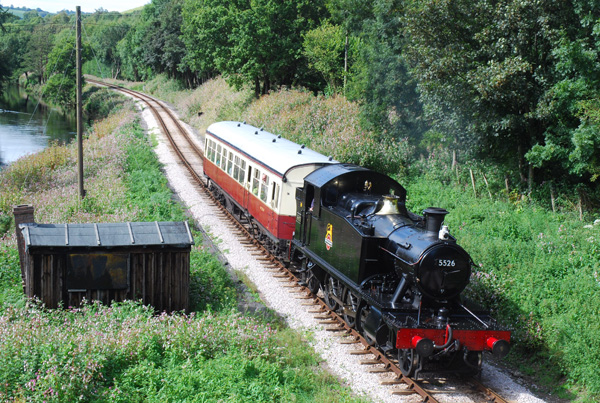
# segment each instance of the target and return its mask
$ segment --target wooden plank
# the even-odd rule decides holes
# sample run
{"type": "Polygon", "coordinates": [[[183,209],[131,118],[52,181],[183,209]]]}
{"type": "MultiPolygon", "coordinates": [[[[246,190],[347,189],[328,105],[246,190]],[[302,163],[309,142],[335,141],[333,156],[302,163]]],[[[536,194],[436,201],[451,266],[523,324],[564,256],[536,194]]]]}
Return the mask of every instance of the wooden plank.
{"type": "Polygon", "coordinates": [[[359,363],[362,365],[371,365],[382,364],[382,362],[376,359],[373,359],[369,360],[361,360],[359,363]]]}
{"type": "Polygon", "coordinates": [[[353,350],[348,353],[351,355],[365,355],[372,354],[369,350],[363,349],[359,350],[353,350]]]}

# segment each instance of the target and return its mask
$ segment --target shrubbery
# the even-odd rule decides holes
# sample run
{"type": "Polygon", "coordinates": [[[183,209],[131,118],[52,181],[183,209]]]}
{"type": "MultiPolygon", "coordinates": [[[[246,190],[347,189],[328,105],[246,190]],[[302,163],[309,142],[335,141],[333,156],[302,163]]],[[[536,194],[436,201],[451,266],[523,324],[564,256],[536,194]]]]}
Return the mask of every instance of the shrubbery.
{"type": "MultiPolygon", "coordinates": [[[[287,349],[285,343],[292,341],[286,331],[278,331],[265,321],[231,312],[196,314],[156,315],[152,309],[132,301],[108,307],[95,303],[73,308],[49,312],[31,302],[26,309],[7,308],[0,316],[0,400],[14,399],[56,401],[191,401],[222,400],[247,402],[291,401],[304,395],[311,395],[313,386],[303,384],[303,379],[313,375],[313,366],[318,363],[312,355],[299,360],[289,355],[298,353],[296,349],[287,349]]],[[[340,400],[349,396],[346,392],[340,392],[340,400]]]]}

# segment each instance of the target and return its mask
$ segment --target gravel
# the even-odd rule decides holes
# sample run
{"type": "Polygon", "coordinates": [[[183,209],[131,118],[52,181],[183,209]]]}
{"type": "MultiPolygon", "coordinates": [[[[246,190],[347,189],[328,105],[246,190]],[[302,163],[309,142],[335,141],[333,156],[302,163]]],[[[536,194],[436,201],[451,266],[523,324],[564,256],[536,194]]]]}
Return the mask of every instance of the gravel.
{"type": "MultiPolygon", "coordinates": [[[[154,133],[159,141],[155,151],[164,167],[164,171],[173,190],[187,207],[197,223],[207,232],[219,240],[218,245],[234,271],[243,272],[256,287],[264,303],[283,317],[289,326],[302,334],[322,357],[324,367],[352,388],[355,393],[375,402],[420,402],[421,398],[416,395],[391,395],[392,386],[383,386],[379,383],[383,378],[392,376],[369,373],[370,365],[361,365],[360,361],[370,357],[350,355],[349,351],[359,347],[340,344],[340,336],[328,330],[315,319],[298,295],[285,288],[272,275],[272,271],[267,269],[240,243],[240,239],[230,231],[226,223],[219,219],[216,209],[191,181],[181,165],[177,163],[166,141],[149,109],[145,108],[138,101],[138,106],[141,110],[142,118],[149,133],[154,133]]],[[[481,380],[511,402],[535,403],[544,401],[534,396],[526,387],[516,382],[495,366],[485,363],[481,380]]],[[[467,393],[456,392],[435,396],[444,402],[474,402],[483,400],[480,395],[471,395],[467,393]]],[[[433,381],[431,387],[442,387],[446,390],[463,390],[468,389],[459,383],[433,381]]],[[[187,130],[192,133],[198,144],[202,144],[202,137],[184,123],[187,130]]]]}

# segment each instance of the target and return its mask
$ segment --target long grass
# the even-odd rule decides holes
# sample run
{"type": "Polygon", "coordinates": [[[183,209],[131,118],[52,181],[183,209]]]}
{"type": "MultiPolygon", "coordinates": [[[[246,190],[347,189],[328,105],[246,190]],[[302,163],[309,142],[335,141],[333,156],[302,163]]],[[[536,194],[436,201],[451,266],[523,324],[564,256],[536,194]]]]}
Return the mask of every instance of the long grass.
{"type": "MultiPolygon", "coordinates": [[[[191,313],[162,314],[133,301],[105,306],[92,302],[82,306],[51,310],[23,296],[13,224],[8,219],[0,239],[0,401],[70,402],[74,401],[97,402],[231,401],[240,402],[364,402],[319,367],[319,358],[298,334],[269,319],[243,315],[236,311],[238,291],[222,265],[199,244],[191,252],[191,313]]],[[[84,143],[86,158],[85,182],[88,193],[83,202],[78,199],[73,145],[21,159],[0,175],[0,182],[11,185],[5,189],[0,217],[11,217],[11,203],[32,203],[36,208],[36,222],[94,222],[186,219],[185,211],[173,198],[157,160],[132,109],[125,107],[91,129],[84,143]],[[39,182],[23,181],[21,172],[28,172],[30,163],[43,180],[39,182]],[[55,155],[64,155],[59,164],[55,155]]]]}

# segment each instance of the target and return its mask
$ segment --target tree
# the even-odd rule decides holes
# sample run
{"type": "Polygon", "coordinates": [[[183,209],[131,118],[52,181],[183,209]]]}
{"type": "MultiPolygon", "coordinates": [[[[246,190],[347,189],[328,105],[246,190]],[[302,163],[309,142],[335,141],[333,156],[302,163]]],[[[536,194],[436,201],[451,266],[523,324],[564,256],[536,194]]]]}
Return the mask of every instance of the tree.
{"type": "Polygon", "coordinates": [[[0,4],[0,31],[2,32],[6,32],[5,28],[4,27],[4,23],[8,20],[9,16],[8,9],[4,10],[0,4]]]}
{"type": "Polygon", "coordinates": [[[307,63],[302,54],[303,34],[317,26],[322,16],[327,16],[322,0],[315,1],[275,0],[252,0],[248,2],[229,0],[188,0],[183,9],[183,25],[184,42],[193,55],[194,60],[187,59],[188,64],[194,63],[205,71],[214,69],[225,75],[230,83],[238,87],[246,83],[254,83],[256,96],[266,93],[272,88],[283,85],[304,84],[303,79],[306,75],[307,63]]]}
{"type": "MultiPolygon", "coordinates": [[[[595,22],[598,18],[596,7],[574,8],[571,3],[514,0],[491,2],[485,0],[427,1],[409,0],[404,20],[408,39],[406,49],[414,76],[418,79],[419,87],[427,116],[440,131],[447,133],[457,144],[482,156],[495,158],[509,166],[516,166],[525,179],[526,157],[537,166],[552,160],[568,161],[560,153],[549,159],[551,146],[542,157],[537,144],[565,144],[579,124],[571,101],[585,97],[585,91],[575,94],[572,80],[580,73],[567,71],[562,65],[560,51],[582,40],[588,50],[593,25],[584,23],[585,17],[595,22]],[[562,46],[563,37],[567,47],[562,46]]],[[[549,163],[545,176],[554,178],[558,172],[564,173],[564,164],[554,173],[549,163]]],[[[527,172],[529,186],[533,181],[533,164],[529,164],[527,172]]],[[[590,54],[593,70],[597,72],[597,56],[590,54]]]]}
{"type": "Polygon", "coordinates": [[[227,2],[222,0],[187,0],[184,5],[182,12],[183,21],[182,30],[182,36],[187,52],[183,62],[201,75],[208,76],[227,70],[227,63],[231,53],[230,49],[233,45],[231,41],[231,34],[235,22],[233,13],[228,6],[227,2]]]}
{"type": "Polygon", "coordinates": [[[346,94],[349,98],[360,103],[364,126],[371,130],[396,139],[408,138],[417,144],[428,127],[421,117],[423,113],[419,99],[416,80],[410,74],[404,50],[406,41],[405,30],[402,18],[404,14],[404,0],[375,0],[371,2],[352,0],[330,0],[328,6],[335,21],[346,29],[350,39],[348,88],[346,94]]]}
{"type": "Polygon", "coordinates": [[[111,78],[117,78],[120,72],[122,63],[120,55],[117,49],[117,45],[127,34],[131,28],[128,22],[111,20],[105,21],[100,21],[97,28],[93,30],[92,39],[94,49],[98,58],[111,68],[111,78]]]}
{"type": "Polygon", "coordinates": [[[149,4],[145,6],[137,23],[133,24],[131,30],[117,47],[119,56],[122,60],[124,73],[127,77],[136,79],[145,79],[150,78],[157,74],[166,73],[169,77],[183,79],[191,85],[193,75],[188,64],[183,63],[187,53],[182,38],[182,12],[183,0],[154,0],[149,4]]]}
{"type": "MultiPolygon", "coordinates": [[[[46,67],[48,64],[48,56],[53,46],[53,36],[49,29],[43,25],[34,26],[34,29],[30,37],[27,49],[28,49],[24,56],[24,66],[27,74],[30,72],[37,76],[39,84],[42,84],[46,73],[46,67]]],[[[54,66],[50,66],[51,69],[54,66]]]]}
{"type": "MultiPolygon", "coordinates": [[[[73,107],[76,103],[76,62],[75,41],[74,34],[70,37],[63,36],[56,44],[48,56],[48,61],[44,76],[46,82],[44,86],[43,94],[49,102],[53,103],[65,108],[73,107]]],[[[89,59],[91,55],[91,51],[90,46],[82,43],[81,59],[83,63],[89,59]]]]}
{"type": "Polygon", "coordinates": [[[336,92],[342,82],[344,75],[344,66],[345,36],[342,27],[325,22],[324,24],[304,34],[303,53],[309,63],[309,68],[313,68],[322,75],[331,91],[336,92]]]}

